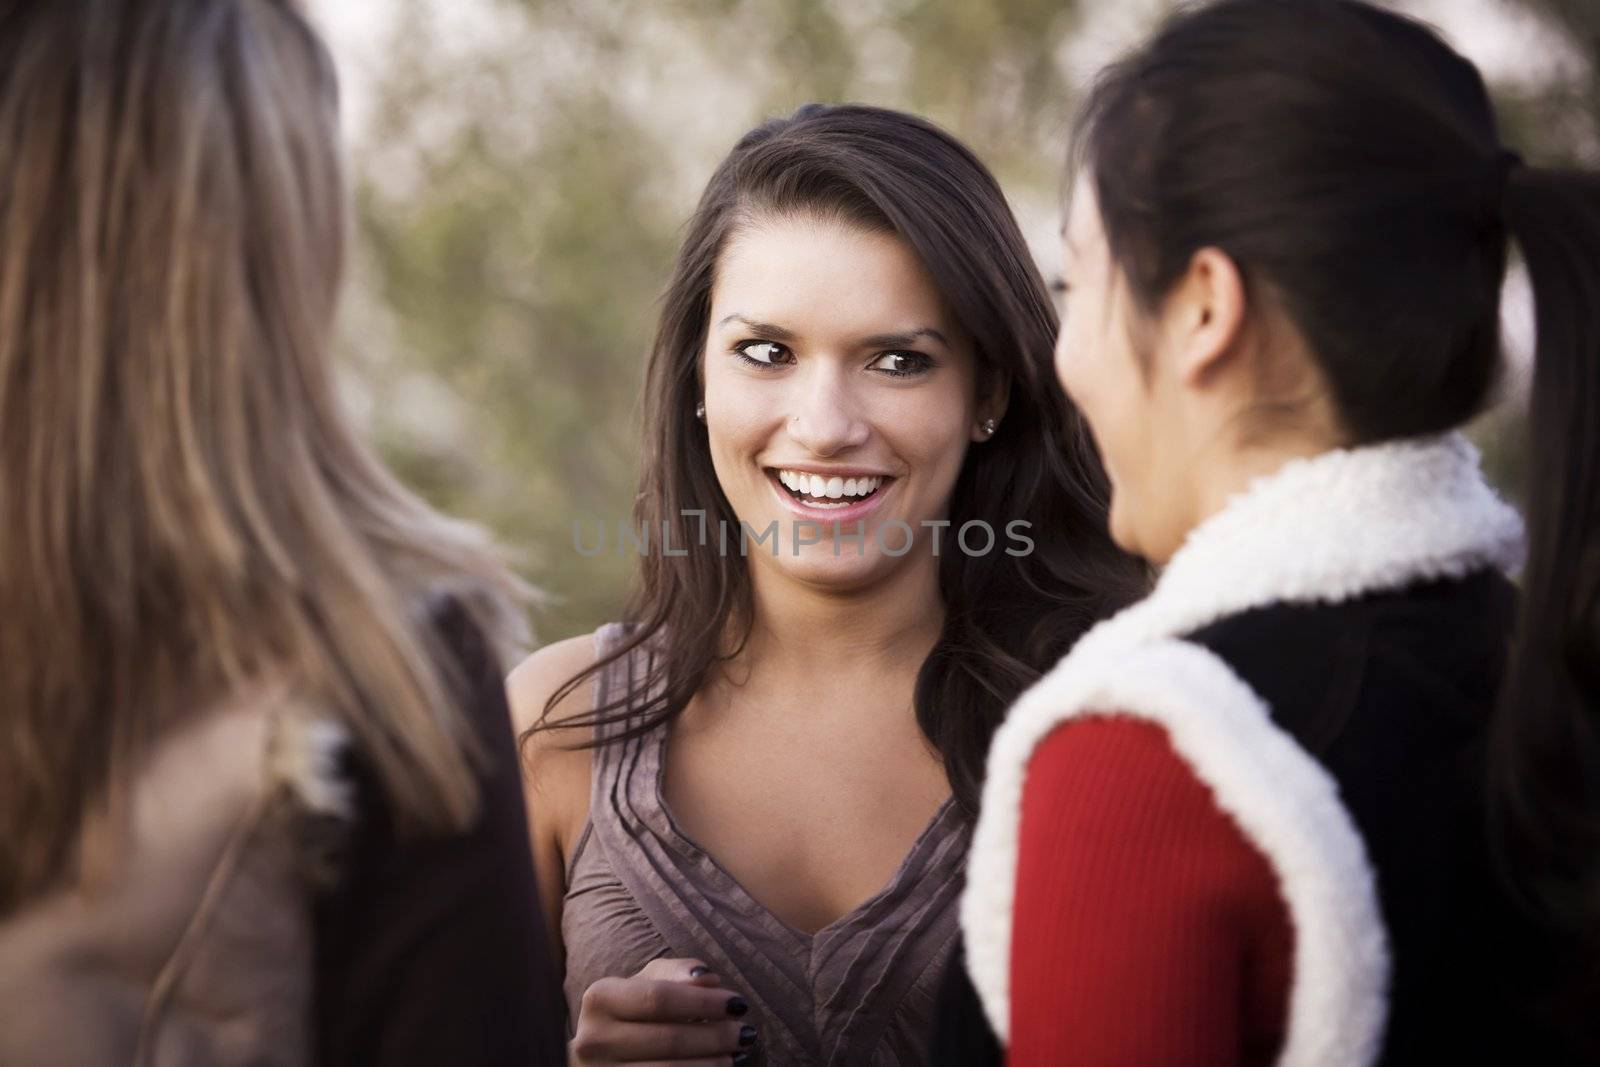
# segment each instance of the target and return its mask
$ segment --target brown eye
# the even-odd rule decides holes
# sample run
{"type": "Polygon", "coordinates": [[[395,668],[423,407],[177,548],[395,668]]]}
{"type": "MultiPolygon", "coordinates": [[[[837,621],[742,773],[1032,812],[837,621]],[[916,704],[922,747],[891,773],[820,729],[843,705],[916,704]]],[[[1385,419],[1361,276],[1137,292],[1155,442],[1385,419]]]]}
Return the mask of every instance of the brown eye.
{"type": "Polygon", "coordinates": [[[789,361],[787,349],[777,343],[762,341],[744,341],[735,346],[734,351],[748,362],[763,366],[775,366],[789,361]]]}
{"type": "Polygon", "coordinates": [[[922,353],[907,351],[892,351],[883,353],[874,360],[869,369],[877,370],[893,377],[909,377],[924,373],[933,366],[933,361],[922,353]]]}

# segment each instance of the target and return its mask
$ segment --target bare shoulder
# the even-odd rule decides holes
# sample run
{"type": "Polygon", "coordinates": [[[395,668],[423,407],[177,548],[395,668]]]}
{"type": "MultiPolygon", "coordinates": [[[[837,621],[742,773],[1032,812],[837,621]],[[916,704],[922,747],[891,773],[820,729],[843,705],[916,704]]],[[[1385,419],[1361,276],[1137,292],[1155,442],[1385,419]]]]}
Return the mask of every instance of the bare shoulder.
{"type": "MultiPolygon", "coordinates": [[[[594,635],[587,634],[551,643],[530,654],[510,672],[507,683],[514,721],[519,732],[532,727],[543,717],[548,700],[566,683],[595,662],[596,644],[594,635]]],[[[550,720],[558,722],[589,710],[592,685],[586,679],[562,698],[551,712],[550,720]]]]}
{"type": "Polygon", "coordinates": [[[586,769],[589,753],[576,747],[588,739],[588,732],[581,727],[562,729],[560,725],[586,713],[592,709],[593,678],[585,678],[567,690],[545,716],[551,698],[595,661],[594,635],[584,635],[549,644],[526,657],[507,677],[507,692],[528,783],[534,791],[547,792],[553,778],[561,777],[570,768],[580,764],[586,769]]]}
{"type": "Polygon", "coordinates": [[[580,746],[591,736],[582,726],[565,729],[533,729],[539,725],[561,724],[592,709],[593,681],[587,677],[568,690],[545,717],[547,704],[566,684],[595,662],[594,635],[584,635],[549,644],[525,658],[507,678],[507,691],[519,747],[536,862],[546,883],[551,875],[560,874],[587,820],[591,773],[591,751],[580,746]]]}

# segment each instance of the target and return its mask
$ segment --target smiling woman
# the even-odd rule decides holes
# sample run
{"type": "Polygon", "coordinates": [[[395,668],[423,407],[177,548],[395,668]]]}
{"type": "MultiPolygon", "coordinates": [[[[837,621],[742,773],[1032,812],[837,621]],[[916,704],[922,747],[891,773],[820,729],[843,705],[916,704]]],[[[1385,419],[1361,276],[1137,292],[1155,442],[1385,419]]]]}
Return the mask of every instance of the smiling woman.
{"type": "Polygon", "coordinates": [[[689,550],[642,555],[639,590],[623,622],[537,653],[512,676],[513,708],[524,726],[536,860],[545,879],[547,919],[566,954],[566,985],[577,1063],[728,1057],[742,1063],[910,1064],[923,1062],[935,991],[955,943],[955,904],[986,746],[1004,707],[1093,622],[1137,592],[1143,573],[1104,533],[1105,483],[1078,419],[1050,378],[1053,311],[999,187],[966,148],[919,118],[866,107],[809,107],[750,132],[716,171],[685,234],[647,370],[645,467],[635,520],[689,550]],[[970,523],[1027,528],[1032,551],[940,551],[970,523]],[[775,532],[768,550],[751,551],[745,531],[775,532]],[[739,529],[738,544],[705,536],[708,527],[739,529]]]}
{"type": "Polygon", "coordinates": [[[859,586],[919,570],[931,579],[932,569],[883,527],[896,521],[912,532],[947,517],[947,504],[970,443],[986,441],[985,425],[1004,412],[1003,376],[990,374],[986,396],[978,396],[974,351],[915,252],[896,235],[808,214],[779,214],[750,225],[727,243],[712,296],[712,320],[703,356],[708,436],[719,485],[739,520],[759,529],[779,522],[779,546],[800,546],[797,551],[755,556],[758,587],[772,567],[801,582],[859,586]],[[795,525],[804,521],[819,527],[811,543],[795,525]],[[857,537],[847,548],[847,525],[857,537]]]}

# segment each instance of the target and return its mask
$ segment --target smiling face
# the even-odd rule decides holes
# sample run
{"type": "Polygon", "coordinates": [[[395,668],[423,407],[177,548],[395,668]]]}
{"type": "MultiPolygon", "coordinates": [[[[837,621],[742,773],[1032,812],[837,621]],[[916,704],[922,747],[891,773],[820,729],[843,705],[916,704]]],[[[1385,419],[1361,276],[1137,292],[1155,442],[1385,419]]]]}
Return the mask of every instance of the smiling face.
{"type": "Polygon", "coordinates": [[[749,557],[799,580],[843,590],[869,584],[926,555],[932,538],[921,522],[946,518],[950,496],[969,443],[985,439],[977,404],[975,356],[915,253],[897,236],[815,216],[762,216],[733,235],[719,259],[703,361],[705,420],[716,475],[738,519],[759,534],[777,521],[781,540],[776,559],[767,546],[750,543],[749,557]],[[895,519],[917,533],[914,550],[897,557],[906,534],[895,519]],[[795,552],[796,523],[805,519],[799,540],[822,539],[795,552]],[[850,539],[834,540],[834,522],[850,539]],[[865,544],[852,539],[860,528],[865,544]]]}

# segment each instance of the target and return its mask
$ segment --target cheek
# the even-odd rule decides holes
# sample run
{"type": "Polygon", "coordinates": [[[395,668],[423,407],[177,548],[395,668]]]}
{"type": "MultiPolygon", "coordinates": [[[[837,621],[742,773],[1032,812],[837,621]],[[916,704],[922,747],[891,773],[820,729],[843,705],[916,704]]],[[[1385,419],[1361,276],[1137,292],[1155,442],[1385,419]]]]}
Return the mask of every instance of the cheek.
{"type": "Polygon", "coordinates": [[[1090,313],[1068,315],[1059,336],[1055,354],[1056,372],[1062,388],[1087,421],[1103,451],[1113,444],[1106,439],[1121,420],[1119,410],[1127,401],[1124,391],[1125,383],[1119,380],[1118,363],[1127,357],[1100,330],[1091,328],[1090,313]]]}
{"type": "Polygon", "coordinates": [[[713,361],[706,366],[704,378],[705,427],[714,468],[725,495],[735,504],[747,491],[750,478],[750,457],[767,446],[782,426],[782,396],[771,385],[732,373],[713,361]]]}
{"type": "Polygon", "coordinates": [[[888,391],[875,406],[874,427],[897,457],[912,471],[933,479],[953,482],[969,444],[976,415],[973,375],[964,368],[962,373],[949,373],[923,387],[899,391],[888,391]]]}
{"type": "Polygon", "coordinates": [[[1125,518],[1134,505],[1147,463],[1147,430],[1153,416],[1135,352],[1115,323],[1102,330],[1091,319],[1092,309],[1069,321],[1061,333],[1056,352],[1056,369],[1063,388],[1087,422],[1113,486],[1113,523],[1125,518]]]}
{"type": "Polygon", "coordinates": [[[1092,393],[1092,376],[1087,365],[1091,362],[1093,338],[1085,337],[1080,324],[1081,316],[1069,316],[1065,318],[1059,331],[1054,352],[1054,366],[1058,380],[1066,394],[1081,410],[1084,406],[1086,397],[1092,393]]]}
{"type": "Polygon", "coordinates": [[[745,397],[733,396],[720,397],[707,390],[705,425],[713,453],[730,453],[761,448],[772,433],[774,420],[779,417],[759,395],[745,397]]]}
{"type": "Polygon", "coordinates": [[[752,433],[769,433],[774,420],[781,422],[789,408],[788,385],[781,379],[766,377],[741,369],[724,352],[706,355],[702,365],[703,397],[706,408],[706,423],[714,445],[720,440],[733,444],[743,443],[752,433]]]}

